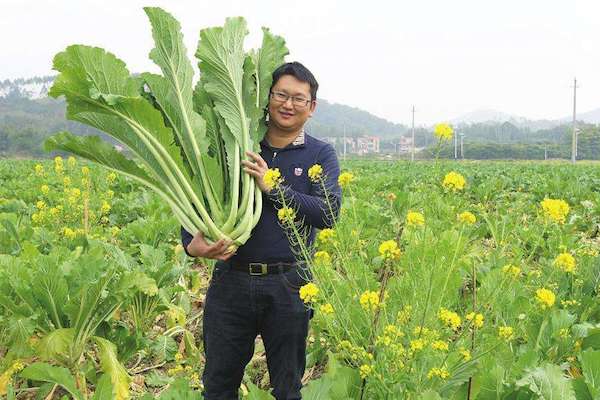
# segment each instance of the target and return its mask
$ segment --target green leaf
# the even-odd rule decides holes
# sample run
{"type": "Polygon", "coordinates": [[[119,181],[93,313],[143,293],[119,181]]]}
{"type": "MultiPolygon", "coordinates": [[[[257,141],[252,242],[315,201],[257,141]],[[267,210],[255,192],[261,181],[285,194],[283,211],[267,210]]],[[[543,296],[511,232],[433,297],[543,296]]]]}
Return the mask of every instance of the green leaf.
{"type": "Polygon", "coordinates": [[[110,377],[110,381],[112,385],[112,391],[113,399],[120,400],[130,399],[129,388],[130,378],[124,366],[118,361],[116,346],[111,342],[103,338],[97,337],[92,338],[96,343],[98,347],[98,354],[102,371],[110,377]]]}
{"type": "Polygon", "coordinates": [[[164,392],[159,396],[159,400],[200,400],[203,398],[200,393],[190,388],[187,379],[183,378],[179,378],[174,381],[165,392],[164,392]]]}
{"type": "Polygon", "coordinates": [[[576,399],[581,400],[594,400],[589,390],[583,377],[579,377],[571,380],[576,399]]]}
{"type": "Polygon", "coordinates": [[[247,383],[248,393],[247,400],[274,400],[275,398],[267,391],[261,389],[251,382],[247,383]]]}
{"type": "Polygon", "coordinates": [[[547,363],[543,365],[527,372],[525,376],[516,382],[517,387],[526,387],[538,396],[543,400],[575,400],[575,396],[570,381],[564,375],[560,367],[555,365],[547,363]]]}
{"type": "Polygon", "coordinates": [[[442,397],[436,392],[432,390],[427,390],[420,395],[419,400],[442,400],[442,397]]]}
{"type": "Polygon", "coordinates": [[[91,400],[113,400],[113,389],[110,375],[105,373],[99,380],[95,388],[94,394],[91,398],[91,400]]]}
{"type": "Polygon", "coordinates": [[[327,371],[319,378],[308,383],[302,390],[303,397],[309,399],[351,399],[358,398],[361,385],[361,381],[359,371],[350,367],[341,365],[333,353],[328,352],[328,358],[327,371]]]}
{"type": "Polygon", "coordinates": [[[63,388],[77,400],[83,399],[81,392],[77,389],[74,377],[71,374],[68,369],[61,367],[53,366],[49,364],[40,362],[37,362],[25,368],[20,374],[21,378],[30,379],[35,381],[48,382],[57,384],[63,388]]]}
{"type": "Polygon", "coordinates": [[[168,361],[172,361],[177,351],[177,343],[171,336],[162,335],[155,339],[151,346],[152,353],[155,355],[157,362],[168,361]]]}
{"type": "Polygon", "coordinates": [[[74,341],[75,331],[71,328],[62,328],[50,332],[39,341],[36,348],[41,359],[46,361],[61,360],[62,362],[66,362],[72,345],[74,341]]]}
{"type": "Polygon", "coordinates": [[[595,328],[593,329],[589,329],[587,333],[588,334],[582,341],[582,349],[586,349],[591,348],[595,350],[600,350],[600,328],[595,328]]]}
{"type": "Polygon", "coordinates": [[[583,375],[585,378],[585,382],[593,398],[600,398],[600,350],[593,350],[589,349],[580,353],[578,357],[582,367],[583,375]]]}

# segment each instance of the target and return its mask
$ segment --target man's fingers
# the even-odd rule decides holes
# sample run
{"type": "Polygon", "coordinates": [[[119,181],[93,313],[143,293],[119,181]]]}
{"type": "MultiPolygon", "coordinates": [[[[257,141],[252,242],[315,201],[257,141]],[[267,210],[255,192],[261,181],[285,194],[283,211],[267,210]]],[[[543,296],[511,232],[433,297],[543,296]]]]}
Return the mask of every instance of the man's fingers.
{"type": "Polygon", "coordinates": [[[246,154],[250,157],[260,166],[264,168],[268,167],[264,159],[258,154],[251,151],[246,151],[246,154]]]}

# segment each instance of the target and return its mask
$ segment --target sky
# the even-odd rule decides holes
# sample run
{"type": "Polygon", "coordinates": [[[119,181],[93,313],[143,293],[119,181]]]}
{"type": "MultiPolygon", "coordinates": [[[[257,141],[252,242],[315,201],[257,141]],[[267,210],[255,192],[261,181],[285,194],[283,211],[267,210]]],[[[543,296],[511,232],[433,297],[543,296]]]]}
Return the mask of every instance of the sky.
{"type": "Polygon", "coordinates": [[[201,28],[223,24],[227,16],[245,16],[250,32],[246,40],[247,48],[257,47],[261,39],[261,26],[268,26],[273,33],[283,36],[290,51],[287,61],[300,61],[312,71],[319,82],[318,98],[363,109],[393,122],[410,124],[412,105],[416,109],[415,122],[417,126],[450,120],[478,109],[492,109],[532,119],[553,119],[570,116],[573,106],[573,78],[578,78],[577,107],[582,113],[600,107],[600,0],[421,0],[417,1],[351,0],[255,1],[205,0],[0,0],[0,80],[52,74],[51,58],[68,45],[78,43],[103,47],[124,60],[132,72],[159,71],[147,57],[152,45],[150,27],[142,7],[151,5],[162,7],[173,14],[181,23],[189,56],[193,58],[201,28]]]}

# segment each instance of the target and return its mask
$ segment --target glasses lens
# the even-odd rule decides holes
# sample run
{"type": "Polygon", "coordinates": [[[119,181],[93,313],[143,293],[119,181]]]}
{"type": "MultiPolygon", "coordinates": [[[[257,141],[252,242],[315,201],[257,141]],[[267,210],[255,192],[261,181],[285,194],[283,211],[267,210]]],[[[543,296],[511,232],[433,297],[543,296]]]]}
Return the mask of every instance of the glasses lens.
{"type": "Polygon", "coordinates": [[[278,92],[273,92],[272,94],[274,99],[277,101],[281,102],[285,102],[290,97],[284,93],[278,92]]]}
{"type": "Polygon", "coordinates": [[[293,98],[293,104],[297,107],[305,107],[307,104],[308,102],[309,101],[303,98],[293,98]]]}

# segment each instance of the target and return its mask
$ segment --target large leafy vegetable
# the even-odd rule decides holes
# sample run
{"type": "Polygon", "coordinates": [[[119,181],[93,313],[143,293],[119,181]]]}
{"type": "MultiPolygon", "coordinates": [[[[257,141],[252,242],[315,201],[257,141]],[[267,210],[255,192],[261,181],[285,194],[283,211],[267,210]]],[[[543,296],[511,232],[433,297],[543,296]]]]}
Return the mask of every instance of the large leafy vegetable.
{"type": "Polygon", "coordinates": [[[194,88],[194,71],[186,53],[179,24],[170,14],[159,8],[144,8],[151,24],[155,46],[149,55],[163,74],[143,73],[134,77],[127,69],[124,62],[103,49],[75,44],[55,56],[53,68],[60,72],[50,91],[52,97],[65,96],[67,103],[67,118],[92,126],[110,135],[128,148],[135,158],[129,158],[96,136],[76,136],[63,131],[48,139],[45,144],[46,150],[63,150],[95,162],[137,180],[159,194],[170,206],[184,228],[192,233],[203,232],[210,240],[231,239],[239,246],[248,239],[260,216],[262,195],[251,177],[242,171],[241,162],[247,150],[257,150],[266,130],[264,115],[273,70],[282,63],[287,52],[284,40],[264,29],[261,49],[245,52],[243,48],[244,39],[248,32],[245,20],[240,17],[227,19],[224,26],[202,29],[196,55],[199,60],[200,78],[194,88]]]}

